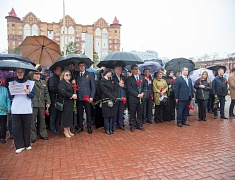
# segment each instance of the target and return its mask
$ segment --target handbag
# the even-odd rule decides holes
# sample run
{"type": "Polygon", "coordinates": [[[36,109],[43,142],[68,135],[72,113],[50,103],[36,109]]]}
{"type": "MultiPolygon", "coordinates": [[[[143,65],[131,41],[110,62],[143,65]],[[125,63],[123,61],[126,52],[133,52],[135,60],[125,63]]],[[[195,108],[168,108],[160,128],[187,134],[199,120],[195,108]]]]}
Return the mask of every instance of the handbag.
{"type": "Polygon", "coordinates": [[[64,103],[64,99],[63,97],[62,103],[58,101],[56,103],[55,108],[60,111],[63,111],[64,103]]]}
{"type": "Polygon", "coordinates": [[[159,99],[159,104],[162,105],[166,105],[168,100],[168,97],[166,96],[161,96],[159,99]]]}

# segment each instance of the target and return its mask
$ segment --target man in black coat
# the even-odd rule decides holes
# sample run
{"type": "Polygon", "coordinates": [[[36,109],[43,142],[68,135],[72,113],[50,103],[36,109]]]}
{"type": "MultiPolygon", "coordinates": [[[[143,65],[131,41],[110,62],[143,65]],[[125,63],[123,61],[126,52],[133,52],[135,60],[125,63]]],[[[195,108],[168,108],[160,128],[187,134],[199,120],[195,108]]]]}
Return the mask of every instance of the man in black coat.
{"type": "Polygon", "coordinates": [[[182,125],[190,126],[187,122],[186,124],[188,113],[188,107],[190,104],[190,102],[193,98],[194,100],[194,94],[193,90],[192,83],[191,79],[188,79],[188,68],[184,67],[181,72],[182,75],[176,78],[174,84],[175,100],[178,105],[177,116],[177,123],[178,127],[182,127],[182,125]]]}
{"type": "Polygon", "coordinates": [[[58,85],[60,81],[60,77],[59,77],[61,73],[62,68],[58,66],[54,69],[53,74],[48,80],[48,89],[50,97],[51,104],[50,107],[50,128],[53,133],[59,133],[59,121],[57,117],[58,112],[56,108],[55,109],[55,105],[58,95],[58,85]]]}
{"type": "MultiPolygon", "coordinates": [[[[212,90],[215,97],[219,99],[220,109],[220,117],[224,119],[228,119],[229,118],[225,117],[224,113],[225,99],[226,94],[227,96],[228,89],[227,82],[226,78],[223,77],[224,73],[224,71],[221,67],[219,70],[218,68],[218,74],[214,80],[213,79],[212,86],[212,90]]],[[[218,117],[218,108],[214,109],[214,119],[217,119],[218,117]]]]}
{"type": "Polygon", "coordinates": [[[92,103],[95,96],[96,89],[95,88],[95,82],[94,75],[91,73],[85,70],[85,64],[82,62],[81,61],[78,65],[78,69],[79,71],[74,72],[74,76],[76,83],[78,86],[78,92],[77,90],[78,96],[77,102],[78,122],[78,128],[76,132],[74,133],[78,133],[82,131],[83,131],[83,119],[84,107],[86,112],[87,128],[89,134],[92,134],[91,125],[92,127],[92,122],[91,109],[92,107],[90,103],[92,103]]]}
{"type": "Polygon", "coordinates": [[[129,95],[129,102],[130,120],[130,131],[133,132],[134,132],[134,128],[135,120],[136,118],[137,124],[137,129],[144,130],[144,129],[142,126],[142,121],[143,103],[143,99],[147,91],[147,82],[144,78],[143,76],[138,73],[139,69],[137,65],[132,65],[131,69],[132,71],[132,76],[127,79],[127,88],[129,95]],[[136,117],[136,112],[137,114],[137,120],[136,117]]]}
{"type": "MultiPolygon", "coordinates": [[[[113,81],[115,82],[117,89],[117,98],[126,98],[126,77],[122,75],[122,66],[116,66],[114,69],[113,81]]],[[[124,121],[124,114],[125,104],[120,100],[116,102],[117,110],[114,117],[113,122],[113,131],[115,131],[115,127],[116,128],[118,124],[118,126],[120,129],[125,130],[124,121]]]]}

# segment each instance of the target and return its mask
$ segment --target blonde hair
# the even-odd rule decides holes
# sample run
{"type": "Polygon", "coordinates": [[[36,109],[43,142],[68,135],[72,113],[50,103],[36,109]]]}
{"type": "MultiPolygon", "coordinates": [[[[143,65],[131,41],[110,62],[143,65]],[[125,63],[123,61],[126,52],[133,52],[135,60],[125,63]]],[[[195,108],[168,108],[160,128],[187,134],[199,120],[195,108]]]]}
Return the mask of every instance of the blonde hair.
{"type": "Polygon", "coordinates": [[[210,79],[209,78],[208,73],[209,72],[205,71],[201,73],[204,74],[204,73],[207,74],[207,78],[206,79],[207,83],[210,83],[210,79]]]}
{"type": "Polygon", "coordinates": [[[70,71],[69,70],[65,70],[61,73],[60,78],[60,80],[64,80],[65,73],[69,73],[71,75],[70,71]]]}

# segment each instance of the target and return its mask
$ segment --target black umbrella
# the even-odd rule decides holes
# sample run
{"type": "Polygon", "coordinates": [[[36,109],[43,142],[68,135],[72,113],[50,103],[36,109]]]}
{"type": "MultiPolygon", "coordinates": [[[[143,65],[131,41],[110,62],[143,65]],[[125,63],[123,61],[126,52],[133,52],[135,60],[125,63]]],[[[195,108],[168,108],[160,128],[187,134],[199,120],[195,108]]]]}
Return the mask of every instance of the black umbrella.
{"type": "Polygon", "coordinates": [[[117,65],[124,67],[127,65],[130,65],[141,64],[145,62],[142,60],[136,55],[130,52],[114,52],[104,57],[103,60],[101,60],[97,66],[100,67],[105,66],[103,67],[109,68],[113,68],[117,65]]]}
{"type": "Polygon", "coordinates": [[[30,63],[35,66],[36,64],[28,58],[20,55],[14,54],[0,54],[0,60],[16,60],[23,61],[29,63],[30,63]]]}
{"type": "Polygon", "coordinates": [[[154,62],[158,62],[163,68],[164,64],[163,61],[160,59],[152,59],[150,60],[144,60],[144,62],[150,62],[148,61],[154,62]]]}
{"type": "Polygon", "coordinates": [[[215,71],[215,75],[218,75],[218,70],[222,68],[224,71],[225,73],[227,69],[225,66],[219,65],[211,65],[213,66],[208,66],[207,69],[215,71]]]}
{"type": "Polygon", "coordinates": [[[191,60],[184,58],[175,58],[177,59],[173,59],[169,61],[165,64],[165,69],[168,70],[173,70],[176,75],[177,72],[181,72],[181,70],[183,67],[187,67],[189,72],[193,71],[195,66],[195,65],[192,60],[191,60]]]}
{"type": "Polygon", "coordinates": [[[78,63],[83,62],[85,64],[86,68],[86,69],[90,68],[93,63],[93,62],[90,58],[83,54],[68,54],[70,55],[62,56],[57,60],[56,61],[53,65],[48,68],[52,71],[53,70],[58,66],[63,67],[69,66],[67,65],[71,62],[73,62],[77,68],[78,64],[78,63]]]}
{"type": "Polygon", "coordinates": [[[19,60],[12,59],[8,59],[6,60],[0,60],[0,70],[14,70],[18,68],[32,71],[36,71],[35,67],[31,63],[19,60]]]}

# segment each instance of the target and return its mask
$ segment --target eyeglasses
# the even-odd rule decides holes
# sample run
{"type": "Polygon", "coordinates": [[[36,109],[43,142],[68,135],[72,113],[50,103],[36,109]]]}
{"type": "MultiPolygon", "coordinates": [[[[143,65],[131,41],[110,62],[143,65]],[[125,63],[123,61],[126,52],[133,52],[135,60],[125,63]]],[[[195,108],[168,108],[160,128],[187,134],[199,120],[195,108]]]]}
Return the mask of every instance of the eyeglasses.
{"type": "Polygon", "coordinates": [[[65,74],[65,76],[72,76],[69,74],[65,74]]]}

